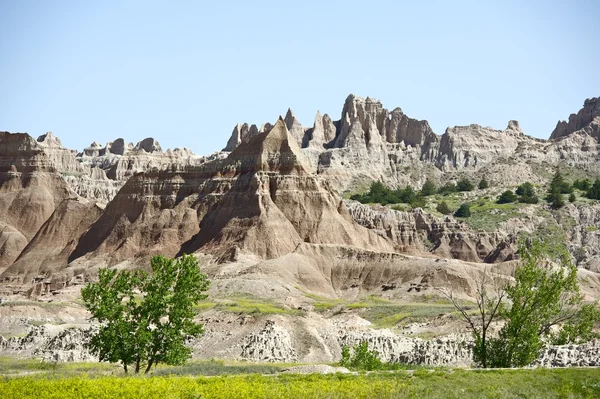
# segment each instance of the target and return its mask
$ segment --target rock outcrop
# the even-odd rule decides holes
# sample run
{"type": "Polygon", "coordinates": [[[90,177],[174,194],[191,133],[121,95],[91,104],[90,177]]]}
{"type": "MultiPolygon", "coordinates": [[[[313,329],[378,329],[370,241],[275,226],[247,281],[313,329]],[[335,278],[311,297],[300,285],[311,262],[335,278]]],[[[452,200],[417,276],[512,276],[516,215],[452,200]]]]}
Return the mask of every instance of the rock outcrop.
{"type": "Polygon", "coordinates": [[[600,140],[600,97],[586,100],[582,109],[576,114],[571,114],[568,121],[559,121],[556,127],[550,136],[550,140],[556,140],[569,135],[575,132],[583,130],[587,134],[600,140]]]}
{"type": "Polygon", "coordinates": [[[160,171],[155,170],[134,176],[129,180],[99,218],[83,236],[68,261],[72,261],[85,255],[93,256],[108,255],[113,263],[147,254],[160,253],[170,256],[183,252],[203,251],[227,259],[238,250],[252,253],[264,258],[275,258],[291,252],[302,242],[350,245],[387,251],[394,250],[389,242],[366,229],[355,224],[347,213],[341,200],[328,186],[326,182],[311,172],[310,167],[282,119],[268,132],[262,133],[237,147],[227,158],[196,167],[160,171]]]}

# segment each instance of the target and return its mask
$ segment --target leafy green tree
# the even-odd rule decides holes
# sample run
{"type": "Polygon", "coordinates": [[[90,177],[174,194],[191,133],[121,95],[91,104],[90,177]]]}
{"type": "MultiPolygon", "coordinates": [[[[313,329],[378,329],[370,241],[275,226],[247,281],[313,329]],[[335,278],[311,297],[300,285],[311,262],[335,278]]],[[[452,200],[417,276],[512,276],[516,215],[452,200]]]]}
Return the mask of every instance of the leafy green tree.
{"type": "Polygon", "coordinates": [[[434,181],[430,179],[427,179],[423,185],[420,192],[421,196],[425,197],[428,196],[436,194],[437,190],[436,186],[434,181]]]}
{"type": "Polygon", "coordinates": [[[516,202],[518,198],[511,190],[507,190],[501,194],[498,198],[496,202],[499,204],[502,204],[516,202]]]}
{"type": "Polygon", "coordinates": [[[454,214],[454,216],[459,217],[469,217],[471,216],[470,205],[469,203],[464,203],[460,205],[460,206],[454,214]]]}
{"type": "Polygon", "coordinates": [[[172,259],[156,256],[151,259],[152,275],[140,270],[132,271],[121,271],[106,269],[99,269],[99,281],[87,284],[81,291],[84,304],[101,326],[97,334],[92,337],[90,344],[92,352],[98,355],[100,360],[113,363],[120,362],[127,373],[129,366],[133,365],[136,374],[145,364],[145,373],[158,364],[163,363],[172,365],[181,364],[190,357],[191,351],[185,344],[186,337],[197,337],[203,333],[203,326],[193,321],[195,315],[194,306],[207,296],[202,293],[208,289],[209,283],[206,276],[200,272],[197,259],[190,255],[185,255],[177,259],[172,259]]]}
{"type": "Polygon", "coordinates": [[[484,176],[480,181],[478,185],[478,188],[481,189],[487,189],[489,186],[489,184],[487,180],[486,180],[484,176]]]}
{"type": "Polygon", "coordinates": [[[456,300],[450,292],[442,288],[437,289],[446,296],[461,313],[473,335],[473,359],[480,367],[518,367],[528,365],[540,356],[548,341],[557,344],[582,343],[598,336],[593,332],[600,319],[600,310],[597,302],[583,304],[583,297],[580,293],[576,268],[570,261],[568,253],[562,252],[558,258],[559,266],[554,266],[546,259],[547,249],[540,241],[534,241],[528,244],[521,242],[519,249],[521,261],[515,271],[515,282],[511,284],[504,283],[497,277],[495,281],[486,273],[476,283],[476,292],[477,312],[472,312],[470,308],[456,300]],[[506,322],[496,337],[489,337],[489,328],[492,322],[503,317],[506,322]]]}
{"type": "Polygon", "coordinates": [[[381,369],[383,364],[379,358],[379,353],[374,350],[369,350],[367,341],[362,341],[353,347],[352,352],[348,346],[342,346],[342,355],[340,363],[341,366],[356,369],[369,371],[381,369]]]}
{"type": "Polygon", "coordinates": [[[569,260],[568,254],[562,254],[559,260],[562,267],[552,268],[545,259],[546,248],[538,241],[534,241],[529,246],[521,245],[519,252],[522,263],[515,269],[515,283],[506,287],[507,298],[512,305],[502,311],[502,315],[507,321],[500,331],[498,337],[490,340],[487,352],[489,365],[493,367],[519,367],[528,365],[536,359],[545,348],[547,339],[554,337],[553,326],[563,325],[558,335],[564,343],[578,342],[578,340],[587,338],[586,334],[591,333],[589,326],[599,321],[596,304],[582,305],[583,297],[580,293],[577,278],[577,269],[569,260]]]}
{"type": "Polygon", "coordinates": [[[451,214],[452,212],[447,203],[445,202],[447,201],[442,201],[437,205],[436,210],[442,214],[445,215],[451,214]]]}
{"type": "Polygon", "coordinates": [[[474,188],[474,186],[472,182],[466,178],[463,178],[457,182],[457,190],[460,192],[472,191],[474,188]]]}

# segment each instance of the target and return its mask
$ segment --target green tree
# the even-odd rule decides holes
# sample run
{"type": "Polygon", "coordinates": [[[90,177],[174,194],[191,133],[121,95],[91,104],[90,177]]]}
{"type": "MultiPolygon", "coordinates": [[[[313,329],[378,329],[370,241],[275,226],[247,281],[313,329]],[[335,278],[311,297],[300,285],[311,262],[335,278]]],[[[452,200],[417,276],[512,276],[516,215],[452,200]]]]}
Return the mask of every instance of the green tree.
{"type": "Polygon", "coordinates": [[[489,342],[489,332],[492,322],[495,321],[502,309],[502,302],[506,295],[506,283],[499,277],[494,278],[488,271],[488,267],[483,266],[483,272],[480,277],[475,280],[475,298],[477,306],[477,311],[473,312],[454,296],[452,291],[445,288],[435,288],[450,300],[454,306],[459,311],[466,322],[473,337],[473,359],[476,364],[483,368],[487,368],[489,364],[488,358],[489,342]]]}
{"type": "Polygon", "coordinates": [[[549,194],[547,198],[548,202],[550,202],[552,208],[557,209],[561,208],[565,205],[563,196],[560,191],[556,190],[555,190],[550,193],[549,194]]]}
{"type": "Polygon", "coordinates": [[[561,253],[558,260],[559,266],[553,265],[546,259],[547,249],[541,242],[535,241],[530,243],[521,242],[519,249],[521,261],[515,270],[515,282],[511,284],[503,283],[500,278],[493,279],[484,271],[483,278],[476,281],[475,297],[477,305],[477,312],[472,312],[470,307],[456,300],[450,292],[442,288],[438,290],[451,300],[469,326],[474,338],[473,360],[482,367],[518,367],[528,365],[540,356],[548,341],[557,344],[582,343],[598,336],[593,331],[600,320],[600,312],[597,302],[583,304],[583,297],[580,293],[576,268],[570,261],[568,253],[561,253]],[[489,328],[492,322],[503,317],[506,322],[496,337],[489,337],[489,328]]]}
{"type": "Polygon", "coordinates": [[[571,193],[569,196],[568,200],[572,203],[576,201],[576,197],[574,193],[571,193]]]}
{"type": "Polygon", "coordinates": [[[480,181],[478,185],[478,188],[481,189],[487,189],[489,186],[489,184],[487,180],[486,180],[484,176],[480,181]]]}
{"type": "Polygon", "coordinates": [[[586,197],[592,199],[600,200],[600,179],[596,179],[594,183],[589,188],[586,193],[586,197]]]}
{"type": "Polygon", "coordinates": [[[475,188],[472,182],[466,178],[463,178],[457,182],[457,190],[460,192],[471,191],[475,188]]]}
{"type": "Polygon", "coordinates": [[[448,214],[452,213],[452,212],[447,203],[445,202],[447,201],[442,201],[437,205],[436,210],[444,215],[448,215],[448,214]]]}
{"type": "Polygon", "coordinates": [[[352,352],[348,346],[342,346],[342,356],[340,362],[340,366],[356,369],[368,371],[382,369],[382,363],[379,357],[379,353],[374,350],[369,350],[367,341],[362,341],[353,347],[352,352]]]}
{"type": "Polygon", "coordinates": [[[460,205],[460,206],[454,214],[454,216],[459,217],[469,217],[471,216],[470,205],[469,203],[464,203],[460,205]]]}
{"type": "Polygon", "coordinates": [[[562,194],[569,194],[573,191],[573,187],[568,183],[564,179],[559,169],[557,169],[552,179],[548,191],[548,195],[554,192],[558,192],[562,194]]]}
{"type": "Polygon", "coordinates": [[[521,244],[519,251],[522,263],[515,269],[515,283],[506,287],[507,298],[512,305],[502,311],[502,315],[507,321],[500,331],[499,336],[488,341],[488,364],[493,367],[519,367],[528,365],[540,356],[546,345],[546,341],[554,336],[552,328],[561,324],[558,335],[565,344],[587,338],[584,333],[591,332],[587,327],[598,321],[597,304],[582,305],[583,297],[580,293],[577,278],[577,269],[569,260],[568,254],[562,254],[558,260],[561,266],[553,268],[545,258],[546,249],[540,241],[534,241],[528,246],[521,244]]]}
{"type": "Polygon", "coordinates": [[[518,198],[511,190],[507,190],[501,194],[498,198],[496,202],[499,204],[502,204],[516,202],[518,198]]]}
{"type": "Polygon", "coordinates": [[[520,196],[534,196],[535,194],[535,189],[532,183],[527,182],[518,186],[516,190],[515,189],[515,194],[516,194],[520,196]]]}
{"type": "Polygon", "coordinates": [[[207,297],[202,293],[208,289],[209,283],[206,276],[200,272],[197,259],[190,255],[185,255],[180,258],[173,259],[156,256],[151,259],[152,275],[140,270],[132,271],[121,271],[106,269],[99,269],[99,281],[87,284],[81,291],[84,304],[101,326],[97,334],[92,337],[90,344],[92,352],[98,355],[100,360],[113,363],[120,362],[126,373],[132,364],[137,374],[145,364],[145,373],[158,364],[163,363],[172,365],[181,364],[190,357],[191,351],[185,344],[186,337],[197,337],[203,333],[203,326],[193,321],[195,315],[194,306],[207,297]]]}
{"type": "Polygon", "coordinates": [[[430,179],[427,179],[423,185],[421,189],[420,193],[423,197],[432,195],[436,194],[437,190],[436,186],[434,181],[430,179]]]}

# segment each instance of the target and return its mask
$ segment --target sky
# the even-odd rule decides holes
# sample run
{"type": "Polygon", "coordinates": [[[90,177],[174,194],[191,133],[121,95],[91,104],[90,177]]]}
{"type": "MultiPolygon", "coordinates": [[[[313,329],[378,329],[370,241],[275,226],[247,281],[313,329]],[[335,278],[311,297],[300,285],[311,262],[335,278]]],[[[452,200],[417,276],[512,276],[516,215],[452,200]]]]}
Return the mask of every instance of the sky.
{"type": "Polygon", "coordinates": [[[150,136],[158,140],[164,148],[186,147],[201,155],[223,149],[235,124],[273,122],[290,107],[304,126],[312,126],[317,109],[339,120],[344,101],[349,94],[379,99],[390,110],[400,106],[409,117],[428,120],[434,131],[441,135],[448,126],[478,124],[503,130],[510,119],[517,119],[526,134],[547,139],[557,123],[580,109],[585,99],[600,96],[600,2],[595,0],[531,1],[350,1],[134,1],[0,0],[0,130],[27,132],[35,137],[51,130],[68,148],[81,150],[95,140],[103,144],[120,137],[134,143],[150,136]]]}

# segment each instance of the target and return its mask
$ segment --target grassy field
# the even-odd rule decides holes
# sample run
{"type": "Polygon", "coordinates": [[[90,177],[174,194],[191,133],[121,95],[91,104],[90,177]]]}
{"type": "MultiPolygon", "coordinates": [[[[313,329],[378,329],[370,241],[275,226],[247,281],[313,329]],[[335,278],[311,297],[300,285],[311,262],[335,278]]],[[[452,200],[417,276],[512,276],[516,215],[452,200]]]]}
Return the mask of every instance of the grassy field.
{"type": "MultiPolygon", "coordinates": [[[[413,322],[421,322],[430,320],[442,314],[456,314],[456,309],[447,299],[436,296],[423,297],[421,302],[410,302],[394,301],[371,295],[355,300],[332,299],[305,292],[305,296],[314,300],[313,306],[316,312],[327,314],[348,310],[353,310],[363,318],[373,323],[373,328],[388,328],[413,322]]],[[[469,308],[469,303],[464,303],[469,308]]]]}
{"type": "Polygon", "coordinates": [[[44,399],[49,398],[205,398],[316,398],[472,398],[600,398],[600,369],[535,369],[478,371],[466,370],[424,370],[392,372],[382,372],[354,375],[275,375],[267,376],[259,374],[211,377],[199,376],[162,376],[140,377],[106,376],[93,377],[84,375],[61,377],[44,375],[24,377],[4,377],[0,379],[0,397],[5,399],[20,398],[44,399]]]}

